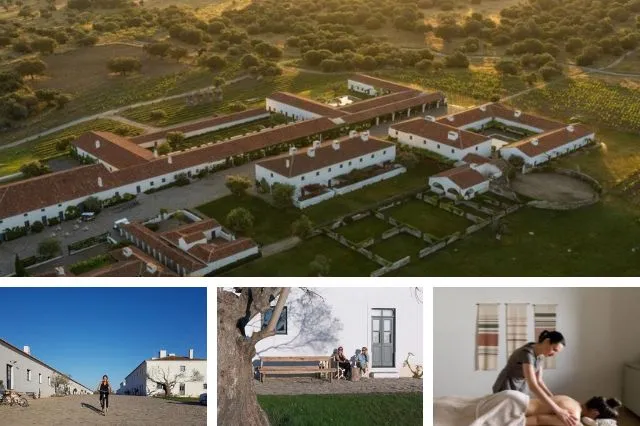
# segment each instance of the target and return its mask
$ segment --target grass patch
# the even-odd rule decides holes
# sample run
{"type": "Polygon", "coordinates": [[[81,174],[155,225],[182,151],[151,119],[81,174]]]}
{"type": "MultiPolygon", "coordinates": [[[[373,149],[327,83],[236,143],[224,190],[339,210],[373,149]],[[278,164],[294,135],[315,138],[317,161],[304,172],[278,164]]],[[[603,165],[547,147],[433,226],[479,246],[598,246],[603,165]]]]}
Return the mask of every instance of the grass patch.
{"type": "Polygon", "coordinates": [[[371,272],[379,268],[377,264],[369,260],[362,255],[343,246],[328,237],[322,235],[304,241],[292,249],[249,263],[231,271],[228,276],[309,276],[309,263],[314,260],[316,255],[323,255],[330,259],[331,263],[329,276],[369,276],[371,272]]]}
{"type": "Polygon", "coordinates": [[[259,244],[266,245],[283,239],[291,236],[291,224],[300,217],[302,213],[296,209],[281,210],[276,208],[260,198],[249,195],[238,196],[230,195],[196,207],[195,208],[207,216],[225,224],[227,214],[233,209],[239,207],[247,209],[254,216],[254,224],[253,229],[249,236],[256,240],[259,244]]]}
{"type": "Polygon", "coordinates": [[[610,197],[596,205],[572,211],[549,211],[525,208],[507,217],[509,234],[498,241],[490,227],[477,233],[418,262],[413,262],[393,274],[407,276],[614,276],[636,276],[640,274],[640,225],[638,212],[616,198],[610,197]]]}
{"type": "Polygon", "coordinates": [[[385,213],[398,220],[437,237],[444,237],[458,231],[462,231],[472,224],[469,220],[424,202],[416,200],[411,200],[399,206],[385,211],[385,213]]]}
{"type": "Polygon", "coordinates": [[[337,232],[352,242],[357,243],[372,237],[378,236],[391,227],[389,224],[373,216],[369,216],[337,229],[337,232]]]}
{"type": "Polygon", "coordinates": [[[305,213],[317,224],[325,223],[339,217],[374,205],[396,195],[419,189],[425,187],[429,176],[447,168],[447,167],[433,160],[425,159],[420,164],[404,173],[395,177],[331,199],[305,209],[305,213]]]}
{"type": "Polygon", "coordinates": [[[158,397],[156,398],[167,400],[176,401],[178,402],[199,403],[199,398],[195,397],[187,397],[171,396],[167,397],[165,396],[161,396],[163,397],[158,397]]]}
{"type": "Polygon", "coordinates": [[[277,426],[307,426],[320,425],[324,426],[339,425],[389,425],[393,424],[410,426],[423,424],[423,414],[422,393],[413,393],[401,394],[392,394],[334,395],[298,395],[294,396],[258,395],[258,401],[269,417],[272,425],[277,426]]]}
{"type": "Polygon", "coordinates": [[[113,131],[117,129],[125,129],[131,135],[136,135],[142,133],[141,129],[116,121],[105,119],[98,119],[91,121],[82,123],[17,146],[0,150],[0,175],[5,175],[18,172],[22,165],[35,160],[44,160],[58,156],[66,155],[66,151],[58,151],[56,147],[56,143],[61,140],[72,135],[78,137],[84,133],[92,130],[97,131],[113,131]]]}
{"type": "Polygon", "coordinates": [[[417,258],[419,251],[427,246],[427,243],[420,239],[408,234],[401,233],[382,241],[370,247],[370,250],[376,254],[392,262],[399,260],[407,256],[411,256],[413,258],[417,258]]]}

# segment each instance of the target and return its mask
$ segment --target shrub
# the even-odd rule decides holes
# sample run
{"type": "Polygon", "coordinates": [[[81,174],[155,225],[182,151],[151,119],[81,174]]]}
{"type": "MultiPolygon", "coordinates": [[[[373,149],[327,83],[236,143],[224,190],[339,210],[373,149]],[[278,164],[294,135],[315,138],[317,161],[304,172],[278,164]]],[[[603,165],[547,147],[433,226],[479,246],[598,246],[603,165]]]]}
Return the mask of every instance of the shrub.
{"type": "Polygon", "coordinates": [[[519,168],[523,166],[525,162],[523,158],[521,156],[515,155],[513,155],[508,158],[509,165],[510,164],[514,167],[515,167],[519,168]]]}
{"type": "Polygon", "coordinates": [[[158,154],[163,155],[164,155],[168,154],[172,152],[172,148],[171,147],[168,143],[164,142],[165,143],[160,144],[157,149],[158,154]]]}
{"type": "Polygon", "coordinates": [[[102,208],[102,203],[98,198],[94,196],[90,196],[81,203],[83,212],[91,212],[96,213],[96,214],[100,212],[102,208]]]}
{"type": "Polygon", "coordinates": [[[397,154],[397,162],[401,164],[408,169],[415,167],[419,162],[417,155],[410,151],[404,151],[404,150],[397,154]]]}
{"type": "Polygon", "coordinates": [[[152,231],[158,231],[160,227],[158,223],[147,223],[146,222],[145,227],[152,231]]]}
{"type": "Polygon", "coordinates": [[[79,275],[106,265],[112,262],[112,258],[109,254],[104,254],[89,259],[84,261],[78,262],[72,265],[69,269],[71,273],[75,275],[79,275]]]}
{"type": "Polygon", "coordinates": [[[123,76],[130,72],[137,71],[141,69],[142,65],[139,59],[132,57],[126,57],[115,57],[108,60],[107,65],[108,70],[115,73],[118,73],[123,76]]]}
{"type": "Polygon", "coordinates": [[[51,172],[50,168],[46,165],[39,162],[39,161],[35,161],[24,165],[20,167],[20,171],[22,172],[25,177],[33,177],[43,175],[51,172]]]}
{"type": "Polygon", "coordinates": [[[60,223],[60,219],[57,217],[51,217],[53,218],[48,218],[47,221],[49,226],[54,226],[59,224],[60,223]]]}
{"type": "Polygon", "coordinates": [[[226,222],[228,227],[233,231],[240,234],[244,235],[248,235],[253,227],[254,220],[253,216],[247,209],[243,208],[233,208],[228,214],[226,218],[226,222]]]}
{"type": "Polygon", "coordinates": [[[287,184],[274,183],[272,187],[272,195],[274,203],[277,207],[282,208],[287,208],[293,206],[293,195],[295,191],[295,187],[293,185],[287,184]]]}
{"type": "Polygon", "coordinates": [[[449,68],[469,68],[469,61],[465,54],[459,51],[458,51],[453,54],[445,57],[445,66],[449,68]]]}
{"type": "Polygon", "coordinates": [[[302,238],[307,238],[311,233],[313,229],[313,223],[306,215],[302,215],[300,218],[293,222],[291,227],[293,235],[302,238]]]}
{"type": "Polygon", "coordinates": [[[62,248],[60,243],[57,239],[53,238],[47,238],[39,243],[38,248],[38,254],[45,259],[49,259],[54,257],[62,253],[62,248]]]}
{"type": "Polygon", "coordinates": [[[43,223],[40,221],[36,221],[32,223],[30,228],[32,232],[37,233],[39,233],[43,231],[44,227],[43,223]]]}
{"type": "Polygon", "coordinates": [[[65,211],[65,212],[64,216],[65,220],[72,220],[78,218],[80,215],[80,210],[75,206],[68,206],[65,211]]]}
{"type": "Polygon", "coordinates": [[[155,109],[157,110],[152,110],[150,113],[150,118],[153,120],[158,120],[165,119],[167,116],[167,114],[165,110],[161,109],[155,109]]]}
{"type": "Polygon", "coordinates": [[[249,177],[240,175],[231,175],[226,177],[225,185],[234,195],[239,196],[245,194],[247,189],[251,186],[251,181],[249,177]]]}
{"type": "Polygon", "coordinates": [[[175,176],[175,185],[178,186],[185,186],[190,184],[190,180],[186,173],[180,173],[175,176]]]}

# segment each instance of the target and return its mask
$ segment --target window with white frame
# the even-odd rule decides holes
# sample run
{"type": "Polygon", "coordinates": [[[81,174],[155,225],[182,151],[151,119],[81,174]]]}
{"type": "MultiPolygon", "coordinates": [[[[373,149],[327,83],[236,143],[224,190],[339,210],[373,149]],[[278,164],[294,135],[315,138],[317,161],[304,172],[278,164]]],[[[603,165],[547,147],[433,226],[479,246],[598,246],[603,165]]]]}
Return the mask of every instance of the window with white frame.
{"type": "Polygon", "coordinates": [[[32,373],[30,369],[27,369],[27,381],[31,381],[32,377],[32,373]]]}
{"type": "Polygon", "coordinates": [[[39,384],[42,384],[42,375],[43,374],[39,373],[39,384]]]}

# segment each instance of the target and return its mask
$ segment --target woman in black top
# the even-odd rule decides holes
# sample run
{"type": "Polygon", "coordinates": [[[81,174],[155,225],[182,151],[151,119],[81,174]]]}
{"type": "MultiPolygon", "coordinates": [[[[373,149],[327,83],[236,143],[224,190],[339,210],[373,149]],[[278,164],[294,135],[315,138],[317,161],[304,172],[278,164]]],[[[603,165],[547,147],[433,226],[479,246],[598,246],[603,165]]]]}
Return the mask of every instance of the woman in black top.
{"type": "Polygon", "coordinates": [[[351,365],[349,359],[344,355],[343,351],[343,347],[339,347],[337,351],[337,354],[334,355],[334,359],[337,363],[339,367],[340,368],[345,370],[345,377],[350,378],[351,374],[351,365]]]}
{"type": "Polygon", "coordinates": [[[98,387],[100,395],[100,403],[104,413],[108,410],[108,406],[109,394],[113,392],[109,382],[108,376],[104,375],[98,387]]]}

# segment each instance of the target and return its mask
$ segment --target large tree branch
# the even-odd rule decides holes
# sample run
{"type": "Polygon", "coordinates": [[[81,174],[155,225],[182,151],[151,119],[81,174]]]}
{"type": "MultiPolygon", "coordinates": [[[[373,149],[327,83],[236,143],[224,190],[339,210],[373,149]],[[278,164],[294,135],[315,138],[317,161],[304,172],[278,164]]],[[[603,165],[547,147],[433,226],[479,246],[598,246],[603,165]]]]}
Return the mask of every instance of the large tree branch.
{"type": "Polygon", "coordinates": [[[256,333],[253,333],[251,337],[251,343],[254,345],[259,341],[265,338],[275,335],[275,329],[277,322],[279,319],[290,292],[290,288],[281,288],[279,297],[269,322],[266,328],[256,333]]]}

